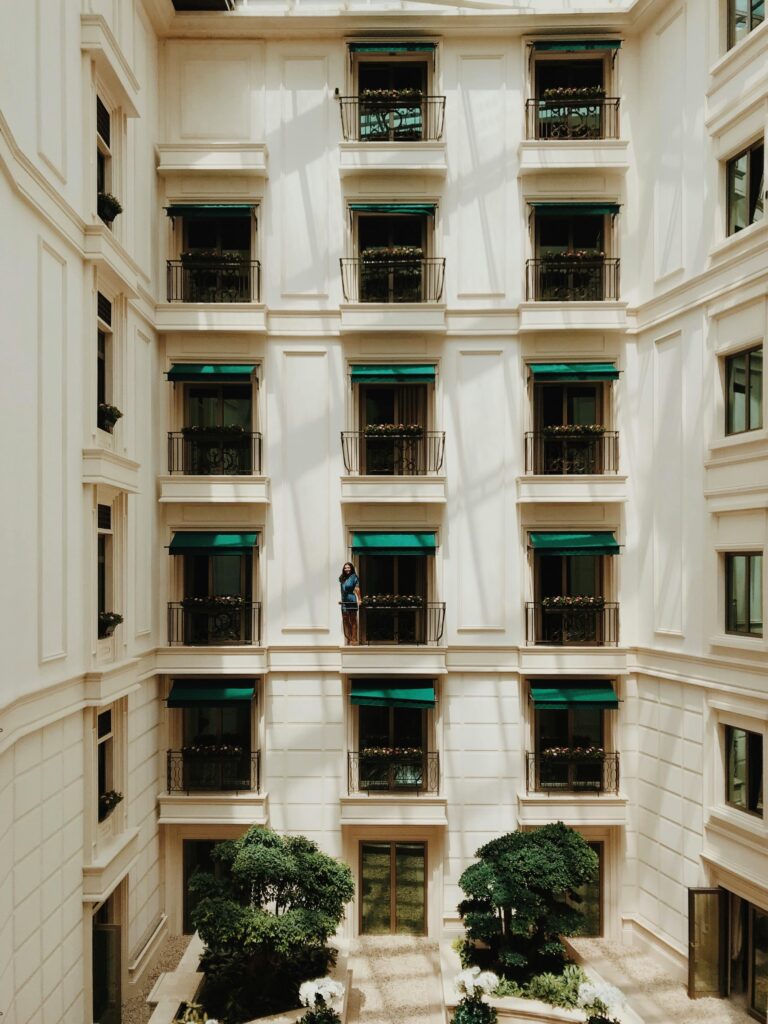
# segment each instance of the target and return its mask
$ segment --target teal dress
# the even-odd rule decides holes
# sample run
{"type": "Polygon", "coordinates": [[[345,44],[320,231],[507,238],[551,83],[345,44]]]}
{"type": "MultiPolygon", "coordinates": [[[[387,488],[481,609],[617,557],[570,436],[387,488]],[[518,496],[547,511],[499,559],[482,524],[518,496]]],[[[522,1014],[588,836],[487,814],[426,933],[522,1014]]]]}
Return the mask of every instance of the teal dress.
{"type": "Polygon", "coordinates": [[[355,591],[359,586],[359,578],[354,572],[344,580],[340,582],[342,611],[347,612],[353,612],[357,610],[357,599],[355,591]]]}

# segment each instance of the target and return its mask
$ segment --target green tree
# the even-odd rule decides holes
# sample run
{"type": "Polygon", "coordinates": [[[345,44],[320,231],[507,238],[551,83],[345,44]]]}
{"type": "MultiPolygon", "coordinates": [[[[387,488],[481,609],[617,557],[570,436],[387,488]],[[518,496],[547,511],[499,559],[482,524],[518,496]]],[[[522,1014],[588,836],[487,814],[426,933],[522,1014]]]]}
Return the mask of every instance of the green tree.
{"type": "Polygon", "coordinates": [[[577,888],[597,877],[598,857],[576,831],[559,822],[531,831],[509,833],[481,847],[475,855],[480,859],[464,871],[458,882],[467,897],[458,906],[471,945],[480,944],[474,959],[518,981],[524,981],[540,971],[560,972],[565,961],[565,949],[559,937],[580,934],[585,916],[573,905],[579,902],[577,888]]]}
{"type": "Polygon", "coordinates": [[[298,987],[304,980],[325,975],[336,953],[326,945],[343,918],[345,905],[353,896],[354,888],[350,868],[320,851],[316,844],[303,836],[283,837],[268,829],[254,827],[238,839],[217,844],[212,855],[224,868],[222,879],[197,872],[190,881],[190,890],[200,899],[191,917],[206,947],[201,966],[207,975],[202,999],[209,1013],[231,1024],[298,1006],[298,987]]]}

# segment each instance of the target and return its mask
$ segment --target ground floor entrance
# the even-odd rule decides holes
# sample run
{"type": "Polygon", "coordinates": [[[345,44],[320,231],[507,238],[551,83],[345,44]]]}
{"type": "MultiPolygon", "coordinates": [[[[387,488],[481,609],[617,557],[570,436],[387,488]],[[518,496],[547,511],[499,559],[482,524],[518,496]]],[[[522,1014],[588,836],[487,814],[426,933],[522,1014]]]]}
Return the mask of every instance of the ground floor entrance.
{"type": "Polygon", "coordinates": [[[119,921],[119,904],[113,893],[96,911],[92,920],[92,1017],[94,1024],[120,1024],[122,995],[121,988],[121,927],[119,921]]]}
{"type": "Polygon", "coordinates": [[[426,842],[396,842],[364,841],[359,844],[360,870],[360,933],[364,935],[398,934],[423,935],[427,933],[427,883],[426,842]]]}

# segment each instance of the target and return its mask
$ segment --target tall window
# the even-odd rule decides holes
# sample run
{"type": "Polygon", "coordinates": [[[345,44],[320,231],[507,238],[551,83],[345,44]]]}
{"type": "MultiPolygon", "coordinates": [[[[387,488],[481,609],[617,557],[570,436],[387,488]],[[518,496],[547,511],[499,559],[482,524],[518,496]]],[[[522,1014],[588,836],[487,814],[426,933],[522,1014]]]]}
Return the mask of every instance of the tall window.
{"type": "Polygon", "coordinates": [[[730,633],[757,636],[763,636],[762,596],[763,578],[762,573],[763,557],[762,553],[726,554],[726,631],[730,633]]]}
{"type": "Polygon", "coordinates": [[[98,634],[100,639],[111,636],[116,624],[109,621],[114,612],[113,603],[113,544],[112,509],[110,505],[100,504],[97,507],[97,588],[98,634]]]}
{"type": "Polygon", "coordinates": [[[111,813],[110,798],[106,795],[114,791],[114,748],[113,717],[112,708],[97,715],[98,812],[98,818],[101,822],[111,813]]]}
{"type": "Polygon", "coordinates": [[[732,47],[764,21],[765,15],[765,0],[728,0],[728,48],[732,47]]]}
{"type": "Polygon", "coordinates": [[[113,363],[112,304],[100,291],[97,295],[97,423],[99,428],[111,434],[117,418],[115,414],[117,410],[113,404],[113,389],[112,385],[113,363]]]}
{"type": "Polygon", "coordinates": [[[726,791],[725,799],[729,805],[762,817],[764,808],[763,797],[763,738],[761,734],[730,726],[725,726],[726,791]]]}
{"type": "MultiPolygon", "coordinates": [[[[111,116],[109,111],[101,99],[97,96],[96,103],[96,151],[97,173],[97,197],[112,193],[113,188],[112,175],[111,116]]],[[[100,211],[99,215],[107,222],[100,211]]]]}
{"type": "Polygon", "coordinates": [[[760,142],[753,145],[727,162],[727,170],[728,235],[733,234],[761,220],[764,214],[764,144],[760,142]]]}
{"type": "Polygon", "coordinates": [[[763,347],[759,346],[729,357],[725,360],[726,380],[726,434],[740,433],[761,428],[763,421],[762,411],[763,399],[763,347]]]}

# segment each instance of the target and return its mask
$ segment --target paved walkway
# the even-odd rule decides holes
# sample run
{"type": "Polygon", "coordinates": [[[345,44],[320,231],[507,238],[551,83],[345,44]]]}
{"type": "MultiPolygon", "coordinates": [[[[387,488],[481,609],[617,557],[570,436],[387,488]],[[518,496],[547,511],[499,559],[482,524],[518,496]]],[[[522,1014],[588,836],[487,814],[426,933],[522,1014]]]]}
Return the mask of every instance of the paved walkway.
{"type": "Polygon", "coordinates": [[[397,936],[362,937],[351,944],[349,965],[353,972],[352,987],[349,1003],[348,1024],[444,1024],[438,943],[422,938],[397,936]]]}

